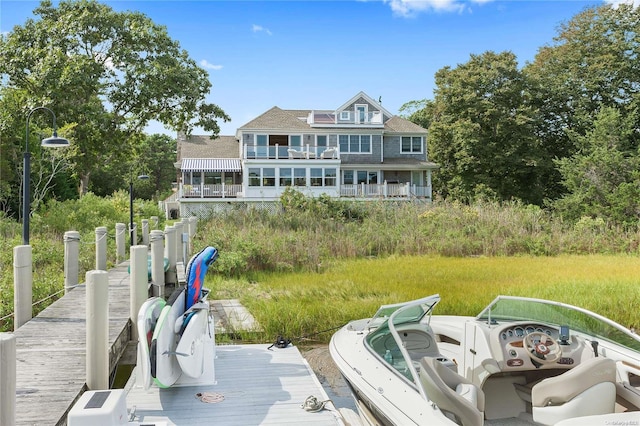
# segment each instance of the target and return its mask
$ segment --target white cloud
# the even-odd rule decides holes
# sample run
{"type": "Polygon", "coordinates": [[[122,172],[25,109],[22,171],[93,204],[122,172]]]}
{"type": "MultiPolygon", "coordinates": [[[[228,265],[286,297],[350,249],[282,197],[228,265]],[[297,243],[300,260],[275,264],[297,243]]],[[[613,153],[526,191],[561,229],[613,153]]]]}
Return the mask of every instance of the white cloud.
{"type": "Polygon", "coordinates": [[[206,69],[217,70],[219,70],[223,68],[223,66],[221,65],[217,65],[209,63],[206,59],[204,59],[200,61],[200,66],[206,69]]]}
{"type": "Polygon", "coordinates": [[[394,14],[400,16],[407,17],[411,17],[423,12],[433,11],[440,12],[462,12],[466,10],[470,10],[468,6],[469,3],[474,3],[478,4],[487,3],[494,0],[473,0],[469,1],[461,0],[384,0],[384,2],[389,4],[394,14]]]}
{"type": "Polygon", "coordinates": [[[630,4],[634,6],[635,7],[639,7],[640,5],[640,0],[605,0],[605,3],[610,4],[614,7],[618,7],[621,4],[630,4]]]}
{"type": "Polygon", "coordinates": [[[254,33],[259,32],[264,32],[269,35],[271,36],[272,34],[272,32],[267,28],[262,27],[261,25],[253,24],[252,26],[252,30],[254,33]]]}

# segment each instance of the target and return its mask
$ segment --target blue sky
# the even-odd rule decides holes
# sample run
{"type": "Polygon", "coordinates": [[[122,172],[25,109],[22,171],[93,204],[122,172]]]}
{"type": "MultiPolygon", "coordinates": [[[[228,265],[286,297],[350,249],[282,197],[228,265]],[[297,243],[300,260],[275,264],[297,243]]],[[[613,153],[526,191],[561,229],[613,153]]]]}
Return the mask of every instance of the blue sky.
{"type": "MultiPolygon", "coordinates": [[[[213,87],[208,100],[221,106],[232,118],[231,123],[221,123],[222,134],[233,135],[237,128],[274,106],[286,109],[335,109],[362,90],[375,99],[381,98],[383,106],[393,114],[407,101],[433,97],[434,75],[440,68],[468,62],[470,55],[492,50],[498,52],[509,50],[516,54],[521,66],[532,60],[539,48],[552,42],[559,24],[567,21],[586,7],[601,4],[606,0],[509,0],[462,0],[283,1],[138,1],[102,1],[118,11],[137,10],[166,27],[170,36],[189,52],[190,56],[208,71],[213,87]]],[[[5,33],[31,16],[38,2],[0,0],[0,32],[5,33]]],[[[162,132],[162,126],[153,123],[147,130],[151,132],[162,132]]]]}

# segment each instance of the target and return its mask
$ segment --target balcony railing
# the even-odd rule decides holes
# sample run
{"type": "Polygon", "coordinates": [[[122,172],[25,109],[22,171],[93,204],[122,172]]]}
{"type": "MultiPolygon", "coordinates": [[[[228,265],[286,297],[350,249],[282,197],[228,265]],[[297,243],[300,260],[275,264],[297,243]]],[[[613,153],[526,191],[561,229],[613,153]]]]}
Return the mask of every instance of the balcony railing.
{"type": "Polygon", "coordinates": [[[242,184],[223,184],[201,184],[191,185],[187,184],[181,185],[181,198],[236,198],[242,190],[242,184]]]}
{"type": "Polygon", "coordinates": [[[340,159],[339,147],[332,147],[312,145],[307,145],[298,147],[294,147],[285,145],[262,146],[252,145],[244,145],[244,159],[340,159]]]}
{"type": "MultiPolygon", "coordinates": [[[[362,184],[344,184],[340,186],[340,197],[351,198],[428,198],[430,193],[430,187],[424,186],[410,185],[409,183],[397,184],[362,184]]],[[[205,199],[220,198],[242,198],[242,184],[192,185],[185,184],[180,187],[178,198],[196,198],[205,199]]],[[[304,190],[305,187],[296,187],[297,189],[304,190]]]]}

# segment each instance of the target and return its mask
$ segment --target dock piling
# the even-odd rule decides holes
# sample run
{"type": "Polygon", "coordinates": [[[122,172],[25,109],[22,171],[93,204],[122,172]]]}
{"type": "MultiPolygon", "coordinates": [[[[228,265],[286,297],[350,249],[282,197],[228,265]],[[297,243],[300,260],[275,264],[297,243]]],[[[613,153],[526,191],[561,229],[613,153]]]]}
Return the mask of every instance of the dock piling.
{"type": "Polygon", "coordinates": [[[162,230],[152,230],[150,235],[151,257],[151,261],[152,273],[151,278],[153,286],[152,289],[152,295],[162,297],[164,296],[165,279],[164,274],[164,246],[163,248],[164,234],[162,230]]]}
{"type": "Polygon", "coordinates": [[[126,246],[126,235],[125,235],[127,227],[124,223],[116,223],[115,227],[116,231],[116,263],[118,264],[124,260],[125,260],[126,246]]]}
{"type": "Polygon", "coordinates": [[[86,379],[88,390],[96,390],[109,389],[109,327],[108,296],[109,283],[108,272],[95,270],[86,272],[86,379]]]}
{"type": "Polygon", "coordinates": [[[80,233],[77,231],[67,231],[64,235],[64,286],[65,294],[76,286],[78,285],[79,265],[79,255],[80,233]]]}
{"type": "Polygon", "coordinates": [[[148,250],[146,245],[131,246],[130,273],[130,318],[133,325],[131,340],[135,342],[138,338],[137,327],[137,317],[141,306],[148,297],[148,250]]]}
{"type": "Polygon", "coordinates": [[[15,419],[16,411],[16,345],[15,336],[11,333],[0,333],[0,425],[7,426],[14,426],[16,423],[15,419]]]}
{"type": "Polygon", "coordinates": [[[13,262],[14,268],[14,330],[16,330],[25,323],[32,319],[32,285],[33,281],[32,264],[32,247],[29,245],[14,246],[14,258],[13,262]]]}
{"type": "Polygon", "coordinates": [[[95,229],[96,247],[96,253],[95,270],[107,270],[107,227],[98,227],[95,229]]]}

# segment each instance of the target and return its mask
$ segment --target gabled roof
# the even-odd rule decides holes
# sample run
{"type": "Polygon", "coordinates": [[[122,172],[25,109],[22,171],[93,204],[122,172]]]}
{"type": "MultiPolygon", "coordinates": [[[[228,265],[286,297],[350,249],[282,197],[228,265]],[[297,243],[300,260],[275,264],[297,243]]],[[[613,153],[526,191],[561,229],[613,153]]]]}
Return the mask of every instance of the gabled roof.
{"type": "Polygon", "coordinates": [[[207,135],[192,135],[188,138],[180,137],[183,135],[179,135],[178,140],[178,160],[189,158],[239,158],[239,144],[234,136],[220,136],[216,139],[212,139],[207,135]]]}
{"type": "Polygon", "coordinates": [[[355,102],[360,98],[364,98],[367,102],[378,107],[383,114],[389,117],[394,117],[391,113],[382,107],[380,103],[374,100],[361,90],[360,92],[348,101],[338,108],[337,107],[336,111],[341,111],[348,107],[355,102]]]}
{"type": "Polygon", "coordinates": [[[267,130],[309,130],[310,126],[304,121],[300,120],[296,114],[300,114],[301,110],[283,110],[276,106],[274,107],[242,126],[238,130],[256,129],[267,130]]]}
{"type": "Polygon", "coordinates": [[[427,130],[420,126],[408,120],[398,116],[391,116],[393,117],[386,121],[384,127],[386,132],[397,133],[418,133],[422,134],[427,133],[427,130]]]}

